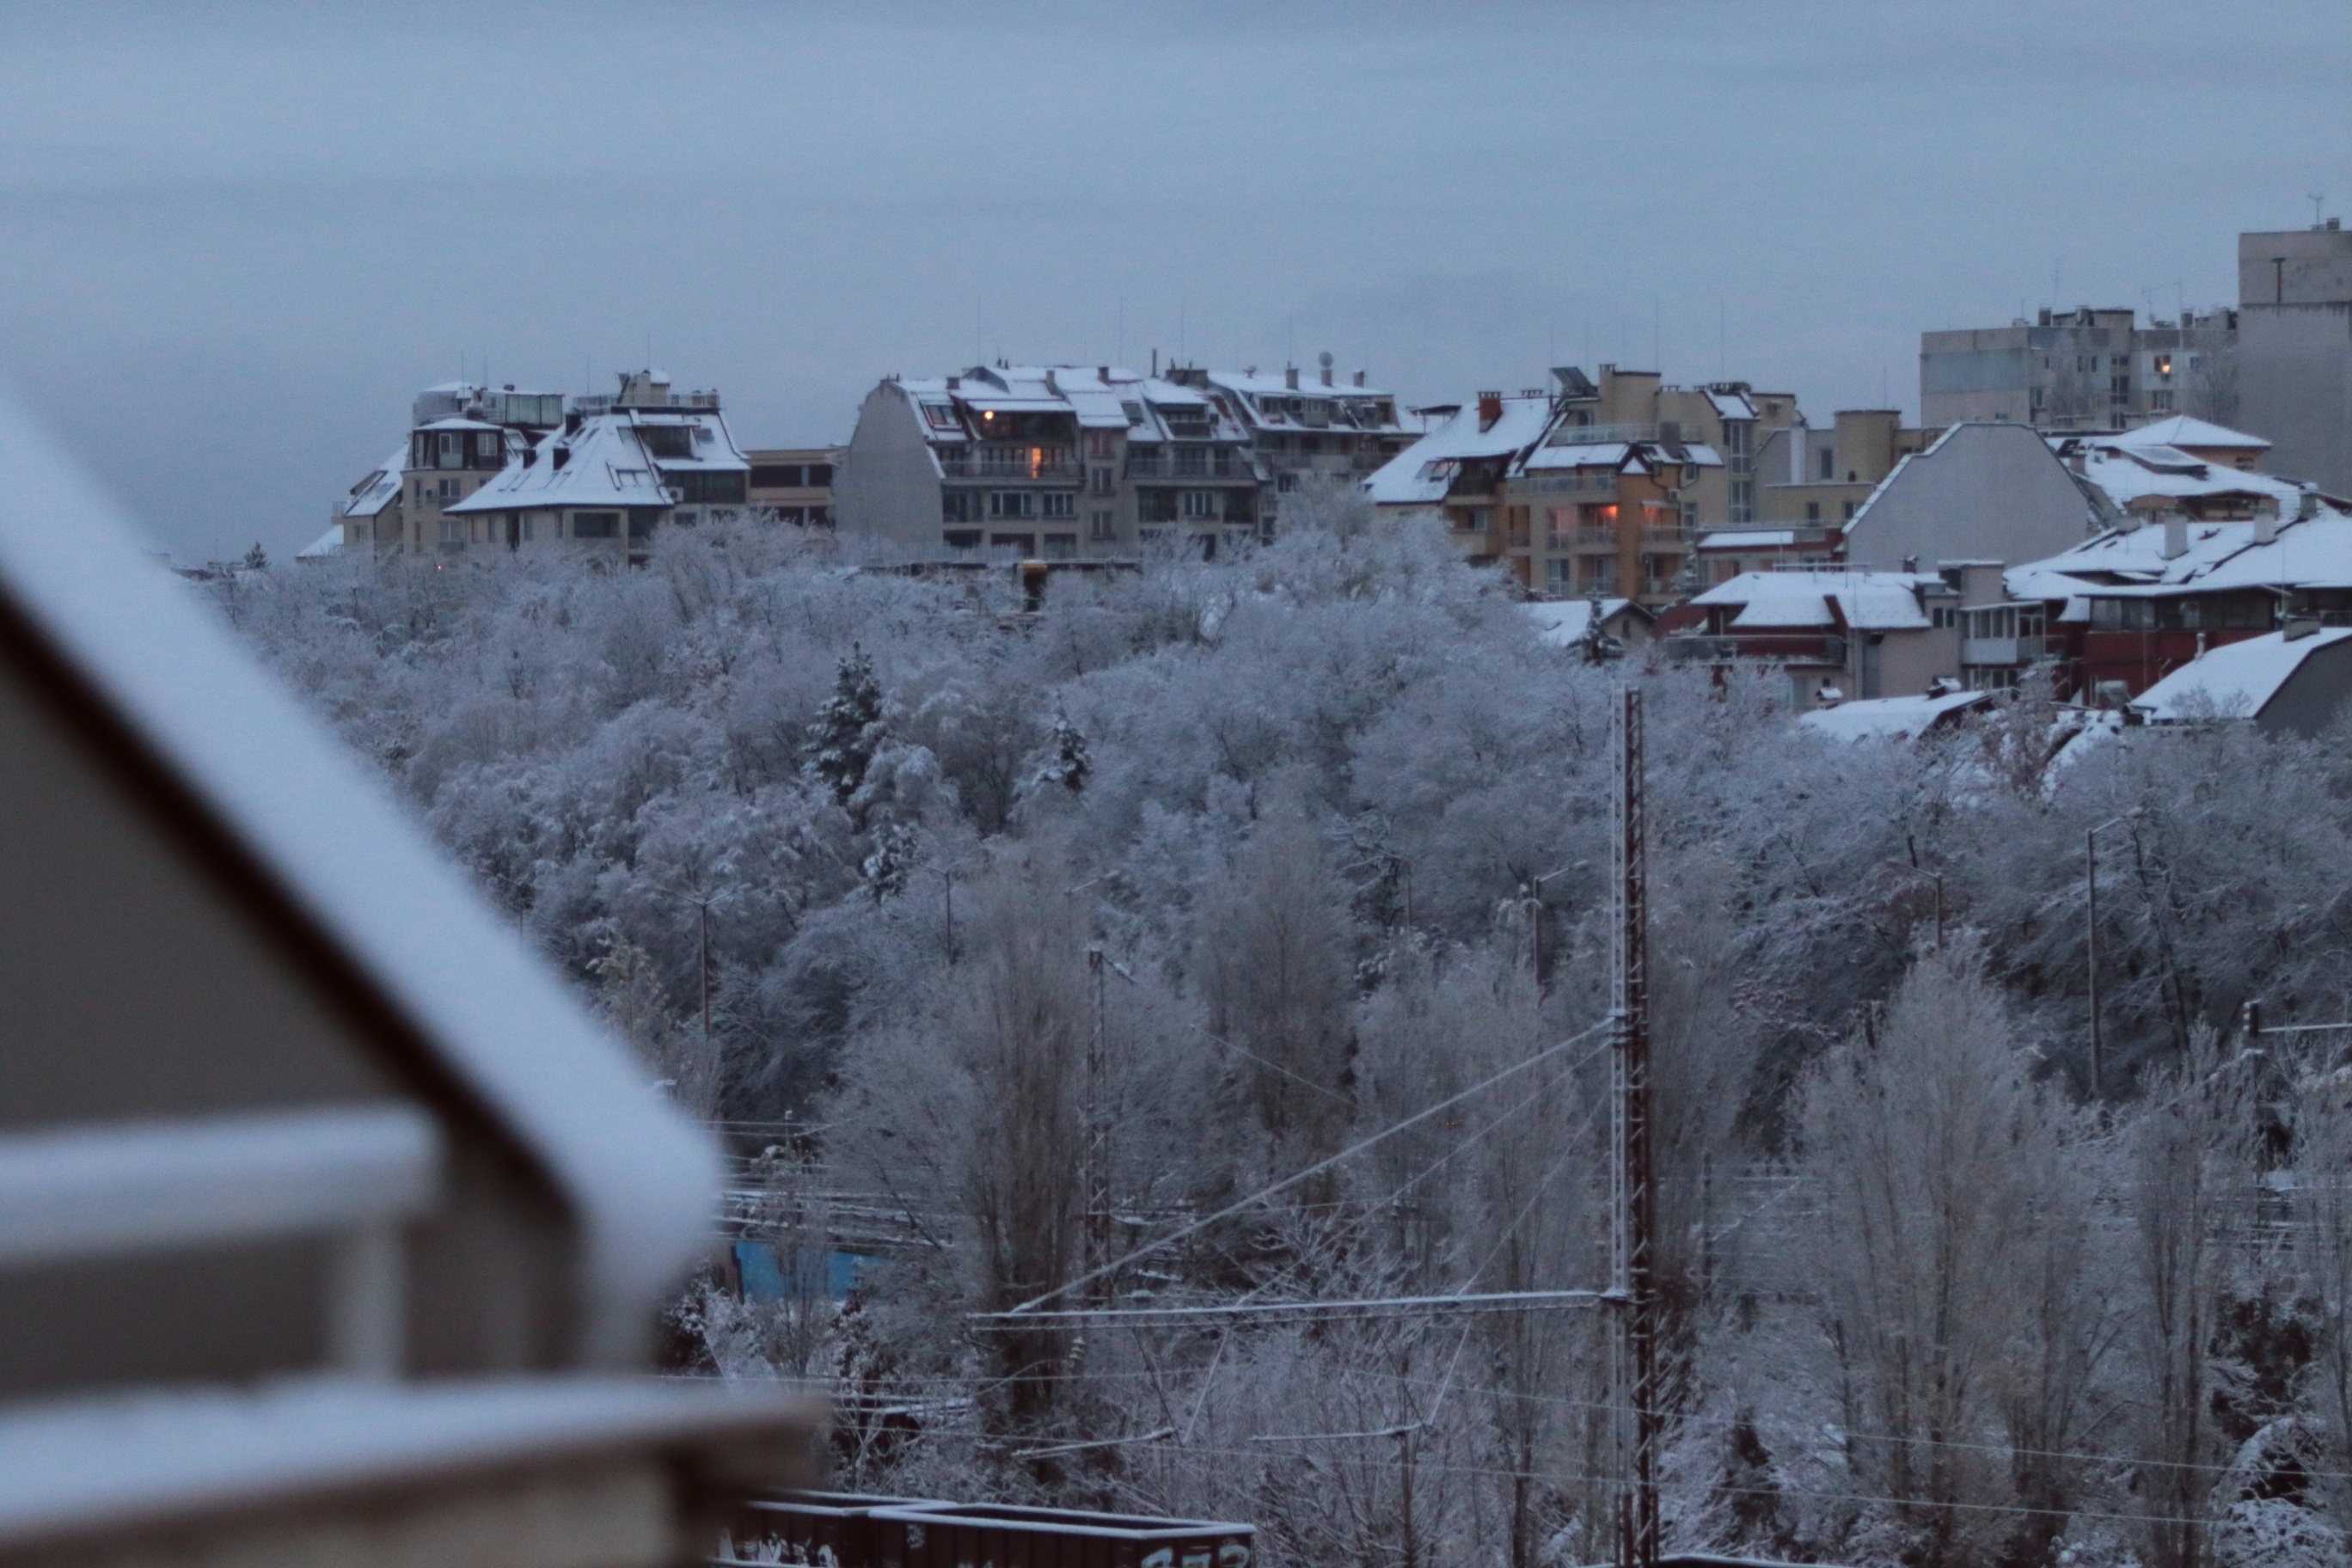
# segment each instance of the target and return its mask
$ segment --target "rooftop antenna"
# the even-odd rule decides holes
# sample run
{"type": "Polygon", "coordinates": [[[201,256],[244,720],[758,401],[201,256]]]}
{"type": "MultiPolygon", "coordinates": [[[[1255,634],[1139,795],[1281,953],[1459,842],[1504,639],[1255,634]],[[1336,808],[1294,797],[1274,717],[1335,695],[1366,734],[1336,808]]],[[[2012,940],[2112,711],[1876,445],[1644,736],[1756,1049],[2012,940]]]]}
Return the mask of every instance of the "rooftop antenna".
{"type": "Polygon", "coordinates": [[[2314,204],[2314,228],[2319,227],[2323,220],[2322,212],[2324,195],[2318,194],[2307,194],[2306,198],[2314,204]]]}

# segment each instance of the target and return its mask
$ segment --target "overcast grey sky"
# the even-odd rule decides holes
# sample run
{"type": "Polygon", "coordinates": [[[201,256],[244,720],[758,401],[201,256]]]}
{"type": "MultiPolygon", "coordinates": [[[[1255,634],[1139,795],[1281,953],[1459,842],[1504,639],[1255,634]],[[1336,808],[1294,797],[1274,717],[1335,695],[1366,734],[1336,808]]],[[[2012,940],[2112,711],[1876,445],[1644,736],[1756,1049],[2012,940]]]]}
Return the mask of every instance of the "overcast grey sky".
{"type": "Polygon", "coordinates": [[[263,543],[283,555],[319,533],[341,492],[398,443],[415,388],[468,374],[577,391],[650,355],[683,385],[717,385],[746,446],[845,439],[862,394],[885,373],[938,374],[980,356],[1090,363],[1179,353],[1213,363],[1269,366],[1326,350],[1414,401],[1538,384],[1551,363],[1655,364],[1675,381],[1732,375],[1797,392],[1810,412],[1893,403],[1916,414],[1916,332],[2006,321],[2053,299],[2157,309],[2231,300],[2238,230],[2300,226],[2352,200],[2352,9],[2340,1],[1439,5],[751,5],[650,0],[638,4],[0,7],[0,370],[183,558],[263,543]]]}

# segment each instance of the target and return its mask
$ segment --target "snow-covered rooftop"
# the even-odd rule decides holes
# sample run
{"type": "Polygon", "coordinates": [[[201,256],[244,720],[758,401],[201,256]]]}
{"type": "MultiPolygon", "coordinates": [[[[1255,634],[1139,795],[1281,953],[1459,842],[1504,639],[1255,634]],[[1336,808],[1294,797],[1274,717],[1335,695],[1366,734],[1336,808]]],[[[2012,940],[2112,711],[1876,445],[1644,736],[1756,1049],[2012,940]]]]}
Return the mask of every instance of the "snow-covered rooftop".
{"type": "Polygon", "coordinates": [[[2291,514],[2300,501],[2301,489],[2294,483],[2267,475],[2205,461],[2179,447],[2152,442],[2129,447],[2104,438],[2095,440],[2082,440],[2076,453],[2083,461],[2083,476],[2104,491],[2119,509],[2147,498],[2181,499],[2241,495],[2270,500],[2291,514]]]}
{"type": "Polygon", "coordinates": [[[1988,703],[1991,694],[1982,691],[1963,691],[1938,696],[1911,696],[1853,700],[1808,711],[1798,720],[1802,726],[1830,738],[1850,742],[1874,739],[1893,740],[1917,737],[1950,716],[1988,703]]]}
{"type": "Polygon", "coordinates": [[[1752,404],[1745,394],[1710,391],[1706,394],[1719,418],[1726,420],[1753,420],[1756,416],[1756,411],[1752,404]]]}
{"type": "Polygon", "coordinates": [[[1691,602],[1705,606],[1741,606],[1728,625],[1738,630],[1834,626],[1841,617],[1851,627],[1868,630],[1926,629],[1933,623],[1921,605],[1918,590],[1947,591],[1942,580],[1934,574],[1892,572],[1798,571],[1746,573],[1696,596],[1691,602]]]}
{"type": "Polygon", "coordinates": [[[2080,596],[2164,596],[2256,587],[2352,587],[2352,517],[2323,502],[2312,518],[2212,522],[2189,521],[2181,530],[2185,552],[2168,560],[2164,554],[2168,530],[2164,521],[2107,531],[2059,555],[2010,569],[2004,578],[2012,598],[2052,601],[2080,596]],[[2267,527],[2274,536],[2269,543],[2257,542],[2256,534],[2267,527]]]}
{"type": "Polygon", "coordinates": [[[1539,397],[1502,398],[1499,417],[1484,429],[1476,405],[1467,405],[1389,461],[1366,480],[1366,489],[1376,504],[1396,505],[1431,504],[1444,498],[1453,474],[1444,465],[1465,458],[1515,457],[1541,439],[1554,415],[1549,398],[1539,397]]]}
{"type": "Polygon", "coordinates": [[[373,517],[400,495],[403,482],[402,474],[408,458],[408,446],[404,441],[378,468],[353,488],[336,515],[347,518],[373,517]]]}
{"type": "Polygon", "coordinates": [[[2325,628],[2289,641],[2281,631],[2213,647],[2155,683],[2130,706],[2156,722],[2215,716],[2252,718],[2258,715],[2312,653],[2352,637],[2352,628],[2325,628]]]}
{"type": "Polygon", "coordinates": [[[323,560],[340,552],[343,547],[344,531],[341,523],[331,526],[296,554],[296,561],[310,561],[323,560]]]}
{"type": "Polygon", "coordinates": [[[672,504],[654,462],[637,438],[627,412],[590,416],[574,435],[553,434],[541,441],[528,464],[520,456],[472,494],[444,510],[451,515],[556,507],[663,508],[672,504]],[[565,456],[561,468],[555,460],[559,452],[565,456]]]}
{"type": "MultiPolygon", "coordinates": [[[[1591,600],[1564,600],[1547,602],[1528,602],[1519,606],[1538,625],[1539,640],[1556,647],[1573,647],[1583,640],[1592,622],[1594,607],[1591,600]]],[[[1604,622],[1618,615],[1633,603],[1629,598],[1604,598],[1600,605],[1600,618],[1604,622]]]]}
{"type": "Polygon", "coordinates": [[[2179,415],[2133,428],[2116,437],[2098,438],[2105,444],[2125,447],[2158,447],[2210,449],[2232,448],[2265,451],[2273,444],[2263,437],[2221,426],[2186,415],[2179,415]]]}
{"type": "Polygon", "coordinates": [[[1734,551],[1765,549],[1792,546],[1798,542],[1794,529],[1771,530],[1717,531],[1702,535],[1696,547],[1702,552],[1713,550],[1734,551]]]}

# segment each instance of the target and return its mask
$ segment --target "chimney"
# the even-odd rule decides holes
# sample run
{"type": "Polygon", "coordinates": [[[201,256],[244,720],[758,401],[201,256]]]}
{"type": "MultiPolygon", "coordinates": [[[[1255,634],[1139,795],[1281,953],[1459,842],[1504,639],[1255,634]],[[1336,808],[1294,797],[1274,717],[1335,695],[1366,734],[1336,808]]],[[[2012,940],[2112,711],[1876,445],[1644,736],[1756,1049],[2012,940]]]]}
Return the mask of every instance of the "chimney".
{"type": "Polygon", "coordinates": [[[960,375],[950,375],[946,378],[946,389],[951,392],[959,390],[961,380],[960,375]]]}
{"type": "Polygon", "coordinates": [[[1353,374],[1352,384],[1355,387],[1361,388],[1366,385],[1366,372],[1360,370],[1353,374]]]}
{"type": "Polygon", "coordinates": [[[2300,492],[2296,515],[2297,521],[2310,521],[2318,515],[2319,496],[2315,486],[2305,485],[2300,492]]]}
{"type": "Polygon", "coordinates": [[[1481,391],[1477,396],[1477,409],[1481,431],[1490,428],[1499,420],[1502,410],[1502,399],[1499,391],[1481,391]]]}
{"type": "Polygon", "coordinates": [[[2171,510],[2163,516],[2164,534],[2161,557],[2167,561],[2175,560],[2186,554],[2188,548],[2188,519],[2185,513],[2171,510]]]}
{"type": "Polygon", "coordinates": [[[1334,384],[1333,371],[1333,357],[1328,351],[1323,351],[1318,357],[1320,384],[1328,388],[1334,384]]]}
{"type": "Polygon", "coordinates": [[[1294,365],[1286,366],[1285,375],[1286,388],[1291,391],[1297,391],[1299,384],[1297,368],[1294,365]]]}
{"type": "Polygon", "coordinates": [[[2068,457],[2068,465],[2073,473],[2078,476],[2086,476],[2087,461],[2087,455],[2085,450],[2078,445],[2068,457]]]}
{"type": "Polygon", "coordinates": [[[1097,367],[1098,379],[1107,384],[1110,384],[1109,366],[1106,364],[1097,367]]]}
{"type": "Polygon", "coordinates": [[[2276,542],[2278,535],[2278,509],[2274,502],[2266,501],[2256,504],[2252,519],[2252,542],[2257,545],[2267,545],[2276,542]]]}

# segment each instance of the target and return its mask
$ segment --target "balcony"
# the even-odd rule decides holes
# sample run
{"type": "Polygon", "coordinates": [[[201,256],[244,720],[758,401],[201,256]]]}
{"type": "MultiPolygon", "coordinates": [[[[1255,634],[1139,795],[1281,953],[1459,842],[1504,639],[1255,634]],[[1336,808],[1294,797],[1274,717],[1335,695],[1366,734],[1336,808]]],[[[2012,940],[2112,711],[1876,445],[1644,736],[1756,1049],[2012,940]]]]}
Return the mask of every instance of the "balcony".
{"type": "Polygon", "coordinates": [[[1965,666],[2022,666],[2045,657],[2046,638],[2041,636],[2011,637],[1963,638],[1960,661],[1965,666]]]}
{"type": "Polygon", "coordinates": [[[1079,470],[1067,447],[981,446],[976,452],[941,451],[939,456],[942,475],[952,478],[1047,479],[1079,478],[1079,470]]]}
{"type": "Polygon", "coordinates": [[[1244,457],[1227,450],[1219,450],[1213,453],[1178,456],[1156,452],[1130,452],[1125,471],[1130,479],[1255,479],[1255,471],[1244,457]]]}

